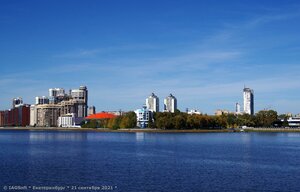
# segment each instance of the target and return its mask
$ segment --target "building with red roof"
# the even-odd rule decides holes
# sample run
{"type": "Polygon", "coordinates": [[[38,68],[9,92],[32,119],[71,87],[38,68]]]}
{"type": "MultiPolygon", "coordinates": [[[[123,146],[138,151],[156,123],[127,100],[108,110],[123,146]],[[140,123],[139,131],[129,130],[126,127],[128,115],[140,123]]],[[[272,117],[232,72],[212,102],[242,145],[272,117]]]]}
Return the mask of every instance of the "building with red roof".
{"type": "Polygon", "coordinates": [[[90,115],[85,118],[87,120],[98,120],[105,119],[109,119],[117,117],[118,116],[111,113],[103,112],[100,113],[98,113],[90,115]]]}

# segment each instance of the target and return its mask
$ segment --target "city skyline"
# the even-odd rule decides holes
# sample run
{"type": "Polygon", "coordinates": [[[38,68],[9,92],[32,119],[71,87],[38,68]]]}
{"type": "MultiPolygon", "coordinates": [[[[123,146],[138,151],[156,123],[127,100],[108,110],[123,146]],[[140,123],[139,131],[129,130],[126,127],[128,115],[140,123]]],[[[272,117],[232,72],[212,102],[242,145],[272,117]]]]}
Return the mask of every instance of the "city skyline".
{"type": "Polygon", "coordinates": [[[172,92],[178,99],[178,108],[183,111],[187,108],[195,108],[212,115],[215,110],[221,108],[234,111],[236,102],[243,103],[242,89],[245,85],[255,90],[255,112],[269,107],[281,113],[291,112],[295,114],[299,113],[300,98],[299,83],[299,36],[300,3],[296,1],[253,1],[246,3],[238,1],[219,2],[195,1],[153,1],[149,2],[133,1],[92,1],[88,3],[81,1],[42,2],[29,0],[25,2],[19,1],[1,1],[0,12],[1,35],[0,56],[1,70],[0,85],[2,89],[0,93],[0,110],[11,108],[11,99],[20,96],[24,102],[33,104],[36,96],[48,95],[44,90],[52,87],[63,87],[67,90],[78,85],[86,85],[89,89],[89,104],[95,106],[99,111],[112,110],[133,110],[140,107],[140,102],[153,92],[162,98],[172,92]]]}

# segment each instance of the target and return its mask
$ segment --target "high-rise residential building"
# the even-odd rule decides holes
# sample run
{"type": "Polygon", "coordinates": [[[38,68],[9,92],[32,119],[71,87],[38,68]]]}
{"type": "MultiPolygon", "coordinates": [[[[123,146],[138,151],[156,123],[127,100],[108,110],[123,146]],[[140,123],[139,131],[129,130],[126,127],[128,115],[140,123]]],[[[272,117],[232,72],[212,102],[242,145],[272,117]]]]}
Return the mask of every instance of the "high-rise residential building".
{"type": "Polygon", "coordinates": [[[169,96],[164,99],[164,111],[166,112],[170,112],[174,113],[177,108],[177,100],[171,93],[169,96]]]}
{"type": "Polygon", "coordinates": [[[65,99],[69,96],[65,93],[65,89],[61,88],[50,88],[49,91],[49,103],[52,104],[56,104],[64,100],[67,100],[65,99]]]}
{"type": "Polygon", "coordinates": [[[45,104],[43,105],[36,105],[36,114],[37,112],[36,126],[47,127],[57,127],[58,123],[58,117],[60,116],[60,112],[61,106],[58,104],[45,104]]]}
{"type": "Polygon", "coordinates": [[[36,100],[35,103],[36,105],[43,104],[49,104],[49,98],[45,96],[41,96],[43,97],[36,97],[35,100],[36,100]]]}
{"type": "Polygon", "coordinates": [[[159,99],[153,92],[146,100],[146,107],[153,112],[159,112],[159,99]]]}
{"type": "Polygon", "coordinates": [[[37,110],[36,105],[31,105],[30,108],[30,126],[36,126],[37,124],[37,110]]]}
{"type": "Polygon", "coordinates": [[[96,109],[95,106],[90,106],[88,109],[88,115],[91,115],[96,113],[96,109]]]}
{"type": "Polygon", "coordinates": [[[240,104],[237,102],[235,106],[235,110],[236,114],[240,114],[241,112],[240,108],[241,108],[240,104]]]}
{"type": "Polygon", "coordinates": [[[16,97],[18,98],[13,98],[12,104],[12,108],[15,108],[19,106],[23,105],[23,99],[20,97],[16,97]]]}
{"type": "Polygon", "coordinates": [[[0,125],[1,127],[4,126],[5,120],[5,112],[4,111],[0,111],[0,125]]]}
{"type": "Polygon", "coordinates": [[[30,122],[30,105],[26,104],[23,103],[23,99],[21,97],[17,97],[12,99],[12,108],[7,110],[1,111],[0,112],[0,126],[28,126],[30,122]]]}
{"type": "Polygon", "coordinates": [[[65,96],[65,90],[62,88],[50,88],[49,91],[49,97],[52,97],[65,96]]]}
{"type": "Polygon", "coordinates": [[[252,115],[254,115],[254,91],[252,89],[248,88],[244,88],[243,90],[244,106],[244,113],[252,115]]]}
{"type": "Polygon", "coordinates": [[[2,115],[3,119],[2,122],[2,126],[28,126],[30,123],[30,105],[21,103],[23,104],[16,104],[14,108],[7,110],[4,111],[2,115]]]}
{"type": "Polygon", "coordinates": [[[86,86],[80,86],[79,89],[72,89],[71,92],[71,97],[75,102],[75,109],[77,117],[81,117],[83,118],[87,116],[88,104],[88,91],[86,86]]]}
{"type": "Polygon", "coordinates": [[[70,90],[69,94],[66,94],[64,89],[58,88],[49,89],[49,99],[45,97],[36,97],[36,104],[31,110],[31,116],[34,117],[30,123],[31,126],[36,126],[49,127],[58,125],[58,118],[61,117],[61,122],[67,121],[66,119],[70,120],[70,118],[73,119],[76,125],[81,124],[79,123],[85,119],[83,118],[87,116],[88,93],[87,86],[80,86],[79,89],[74,89],[70,90]]]}

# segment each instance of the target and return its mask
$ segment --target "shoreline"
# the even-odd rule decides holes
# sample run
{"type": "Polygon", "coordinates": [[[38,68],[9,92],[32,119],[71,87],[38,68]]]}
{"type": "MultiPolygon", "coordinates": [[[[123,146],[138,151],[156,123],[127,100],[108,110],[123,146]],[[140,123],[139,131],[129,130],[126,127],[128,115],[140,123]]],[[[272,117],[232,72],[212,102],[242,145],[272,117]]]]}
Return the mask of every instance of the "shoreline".
{"type": "Polygon", "coordinates": [[[25,130],[32,131],[68,131],[89,132],[105,132],[126,133],[134,133],[138,132],[151,133],[229,133],[236,132],[234,133],[255,132],[300,132],[300,128],[247,128],[241,131],[240,129],[218,129],[214,130],[210,129],[195,129],[185,130],[187,129],[181,130],[174,130],[152,129],[140,129],[136,128],[130,129],[119,129],[115,130],[107,128],[96,128],[98,129],[90,128],[70,128],[50,127],[0,127],[0,131],[10,130],[17,131],[27,131],[25,130]]]}
{"type": "Polygon", "coordinates": [[[119,129],[115,130],[107,128],[96,128],[98,129],[92,128],[69,128],[51,127],[47,127],[49,128],[43,127],[2,127],[1,126],[0,131],[8,130],[17,131],[23,131],[27,130],[32,131],[69,131],[88,132],[113,132],[120,133],[124,132],[125,133],[129,132],[133,133],[137,132],[154,133],[207,133],[214,132],[218,133],[223,132],[231,132],[226,129],[214,130],[205,129],[205,130],[196,129],[190,130],[173,130],[153,129],[140,129],[136,128],[130,129],[119,129]]]}

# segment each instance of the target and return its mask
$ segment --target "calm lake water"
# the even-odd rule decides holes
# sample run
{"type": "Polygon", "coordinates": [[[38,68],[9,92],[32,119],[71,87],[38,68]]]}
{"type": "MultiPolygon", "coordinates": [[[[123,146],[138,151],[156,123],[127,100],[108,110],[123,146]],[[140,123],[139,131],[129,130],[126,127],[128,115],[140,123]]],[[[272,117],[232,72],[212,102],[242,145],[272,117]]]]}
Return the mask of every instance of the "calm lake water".
{"type": "Polygon", "coordinates": [[[134,191],[138,192],[147,191],[189,191],[193,192],[204,191],[300,191],[300,133],[163,133],[106,133],[59,131],[0,131],[0,191],[5,186],[66,186],[70,187],[101,186],[111,186],[114,191],[134,191]]]}

